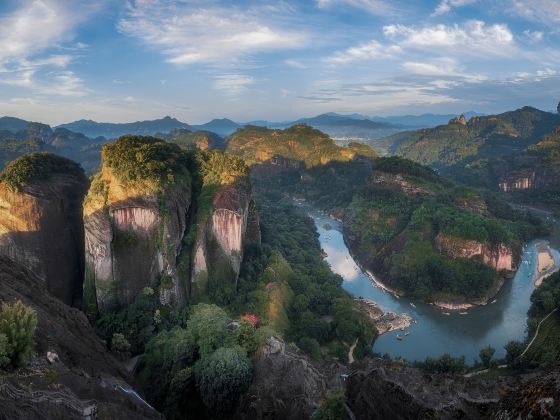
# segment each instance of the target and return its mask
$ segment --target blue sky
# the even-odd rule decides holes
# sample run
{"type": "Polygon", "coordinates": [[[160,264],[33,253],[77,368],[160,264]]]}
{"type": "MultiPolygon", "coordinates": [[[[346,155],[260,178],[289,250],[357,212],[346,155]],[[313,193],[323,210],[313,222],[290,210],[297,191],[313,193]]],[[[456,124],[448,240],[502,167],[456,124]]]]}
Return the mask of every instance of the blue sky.
{"type": "Polygon", "coordinates": [[[170,115],[195,124],[220,116],[242,121],[261,119],[284,120],[331,111],[383,116],[410,113],[456,113],[471,110],[493,114],[528,104],[546,110],[555,109],[560,97],[560,0],[444,0],[424,1],[396,0],[251,0],[225,1],[203,0],[29,0],[0,0],[0,114],[56,124],[82,118],[104,121],[133,121],[170,115]]]}

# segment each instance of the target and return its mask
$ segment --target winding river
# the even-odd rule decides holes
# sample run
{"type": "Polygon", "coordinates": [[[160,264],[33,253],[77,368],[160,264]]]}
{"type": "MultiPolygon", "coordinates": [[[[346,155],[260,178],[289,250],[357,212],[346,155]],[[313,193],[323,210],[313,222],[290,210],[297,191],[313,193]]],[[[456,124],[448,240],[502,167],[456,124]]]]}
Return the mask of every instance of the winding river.
{"type": "MultiPolygon", "coordinates": [[[[319,236],[320,244],[326,254],[325,258],[334,272],[340,274],[344,279],[343,288],[356,297],[361,297],[375,301],[383,311],[405,312],[411,315],[415,321],[407,330],[410,334],[400,341],[395,338],[401,331],[389,332],[377,338],[372,349],[379,354],[387,353],[393,357],[400,356],[409,360],[423,360],[427,357],[437,357],[444,353],[449,353],[454,356],[465,356],[467,363],[471,363],[478,358],[479,350],[483,347],[490,345],[496,349],[495,357],[500,358],[505,356],[504,345],[511,340],[523,340],[526,336],[526,323],[531,294],[534,289],[537,259],[536,240],[526,246],[519,269],[513,279],[506,282],[493,303],[469,309],[465,315],[453,310],[448,316],[442,310],[430,305],[404,298],[397,298],[379,288],[375,288],[371,279],[357,265],[344,242],[340,223],[317,211],[309,211],[310,215],[314,220],[319,236]]],[[[555,261],[560,264],[560,252],[551,249],[555,261]]]]}

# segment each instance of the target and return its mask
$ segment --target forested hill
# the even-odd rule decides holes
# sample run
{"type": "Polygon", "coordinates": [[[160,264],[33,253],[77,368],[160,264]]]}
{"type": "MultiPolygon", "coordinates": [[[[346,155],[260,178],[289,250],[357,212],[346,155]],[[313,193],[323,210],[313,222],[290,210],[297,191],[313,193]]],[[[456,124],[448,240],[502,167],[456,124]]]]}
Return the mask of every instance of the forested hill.
{"type": "Polygon", "coordinates": [[[457,172],[457,177],[470,184],[504,192],[511,199],[534,206],[541,206],[560,214],[560,128],[556,128],[555,131],[543,137],[538,143],[531,145],[522,153],[501,158],[476,161],[457,172]]]}
{"type": "Polygon", "coordinates": [[[424,129],[414,132],[396,148],[396,154],[413,160],[423,164],[446,170],[454,166],[461,166],[476,160],[501,157],[520,153],[532,144],[536,143],[545,135],[553,131],[555,127],[560,126],[560,115],[542,111],[531,107],[525,107],[516,110],[496,115],[472,117],[468,122],[465,118],[458,118],[451,120],[448,124],[429,129],[424,129]]]}
{"type": "Polygon", "coordinates": [[[505,203],[491,194],[458,186],[429,168],[406,159],[391,157],[373,159],[369,161],[332,162],[310,168],[288,169],[280,173],[259,172],[254,182],[300,198],[305,198],[343,220],[346,241],[361,263],[394,288],[413,297],[430,300],[450,300],[460,302],[483,302],[496,293],[502,277],[499,272],[514,270],[522,243],[540,233],[542,228],[539,222],[514,211],[505,203]]]}
{"type": "Polygon", "coordinates": [[[275,130],[261,127],[251,126],[238,130],[229,137],[226,151],[241,157],[250,165],[268,161],[275,157],[280,157],[288,160],[302,162],[308,167],[320,165],[333,161],[349,161],[358,156],[369,157],[377,156],[371,147],[362,144],[352,143],[347,147],[340,147],[327,135],[322,132],[304,124],[298,124],[284,130],[275,130]]]}

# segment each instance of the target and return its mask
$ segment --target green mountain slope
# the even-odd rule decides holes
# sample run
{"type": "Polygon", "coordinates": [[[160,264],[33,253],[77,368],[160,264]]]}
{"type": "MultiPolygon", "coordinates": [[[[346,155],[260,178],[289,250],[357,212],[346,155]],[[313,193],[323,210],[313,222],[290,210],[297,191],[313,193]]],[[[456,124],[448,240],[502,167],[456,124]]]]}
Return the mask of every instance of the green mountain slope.
{"type": "Polygon", "coordinates": [[[468,121],[459,119],[451,120],[448,124],[429,129],[425,129],[414,132],[396,148],[396,154],[413,160],[423,164],[446,170],[453,166],[460,166],[478,159],[487,158],[496,158],[515,154],[524,150],[530,145],[535,143],[544,135],[553,131],[555,127],[560,126],[560,115],[553,114],[529,107],[525,107],[517,110],[497,115],[474,117],[468,121]]]}
{"type": "Polygon", "coordinates": [[[352,143],[347,147],[340,147],[327,135],[306,125],[301,124],[282,130],[276,130],[253,126],[248,126],[237,131],[229,137],[226,151],[241,157],[250,165],[268,161],[276,157],[304,163],[306,167],[311,167],[324,164],[333,161],[349,161],[358,156],[371,157],[376,155],[372,149],[362,144],[352,143]]]}

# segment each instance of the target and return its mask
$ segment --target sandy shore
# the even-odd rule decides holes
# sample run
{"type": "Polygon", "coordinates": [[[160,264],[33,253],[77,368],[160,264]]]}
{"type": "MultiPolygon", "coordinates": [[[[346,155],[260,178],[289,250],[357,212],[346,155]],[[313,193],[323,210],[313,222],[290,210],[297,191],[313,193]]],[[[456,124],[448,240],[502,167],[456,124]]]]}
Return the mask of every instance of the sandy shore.
{"type": "Polygon", "coordinates": [[[538,253],[537,259],[538,261],[536,271],[535,287],[539,287],[545,279],[560,269],[557,265],[550,251],[549,244],[544,242],[540,242],[536,245],[538,253]]]}
{"type": "Polygon", "coordinates": [[[458,303],[456,304],[452,303],[435,301],[431,304],[437,307],[442,309],[453,310],[465,310],[471,308],[476,305],[468,303],[458,303]]]}

